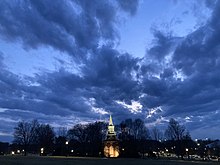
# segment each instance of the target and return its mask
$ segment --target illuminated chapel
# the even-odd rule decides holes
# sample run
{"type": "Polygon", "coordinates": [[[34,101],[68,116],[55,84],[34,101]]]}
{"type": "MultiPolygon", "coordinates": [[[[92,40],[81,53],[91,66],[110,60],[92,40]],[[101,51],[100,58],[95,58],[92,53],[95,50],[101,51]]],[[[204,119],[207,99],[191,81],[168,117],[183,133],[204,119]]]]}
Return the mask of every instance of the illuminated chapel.
{"type": "Polygon", "coordinates": [[[113,123],[112,116],[110,115],[108,128],[106,140],[104,142],[104,155],[107,157],[118,157],[119,155],[119,142],[116,136],[116,132],[115,132],[113,123]]]}

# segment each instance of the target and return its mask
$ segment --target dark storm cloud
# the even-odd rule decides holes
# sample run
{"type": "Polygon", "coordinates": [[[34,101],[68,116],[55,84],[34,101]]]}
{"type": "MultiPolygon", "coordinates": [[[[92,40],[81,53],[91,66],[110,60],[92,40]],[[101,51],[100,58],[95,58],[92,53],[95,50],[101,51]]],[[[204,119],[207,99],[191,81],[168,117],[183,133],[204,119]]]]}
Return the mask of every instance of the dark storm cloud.
{"type": "MultiPolygon", "coordinates": [[[[80,77],[78,74],[72,73],[62,68],[60,70],[53,72],[43,72],[38,74],[34,77],[26,77],[22,78],[6,70],[5,70],[0,79],[1,85],[0,106],[7,111],[1,112],[1,116],[14,120],[29,119],[37,118],[44,121],[44,116],[60,116],[61,119],[71,115],[82,120],[85,119],[91,119],[95,120],[99,119],[101,112],[94,110],[103,110],[108,113],[111,112],[116,115],[118,120],[122,120],[126,116],[132,114],[132,113],[122,106],[116,103],[116,101],[121,101],[131,105],[131,100],[138,100],[140,90],[136,73],[139,69],[138,63],[140,59],[131,57],[129,54],[121,54],[117,51],[111,48],[104,46],[98,50],[91,58],[87,60],[80,70],[80,77]]],[[[48,117],[48,122],[55,121],[48,117]]]]}
{"type": "Polygon", "coordinates": [[[220,75],[220,28],[219,24],[220,10],[220,0],[213,7],[212,14],[205,25],[201,26],[196,30],[185,37],[180,39],[177,44],[170,42],[170,38],[176,38],[172,36],[168,38],[155,35],[156,39],[155,46],[152,47],[145,58],[145,64],[141,67],[146,69],[147,76],[150,72],[152,76],[145,77],[143,80],[143,92],[145,96],[141,98],[141,102],[150,108],[160,106],[164,107],[161,115],[167,118],[172,117],[176,118],[180,117],[182,122],[186,122],[188,129],[196,129],[198,132],[205,128],[215,128],[219,122],[215,117],[219,115],[220,93],[220,79],[218,75],[220,75]],[[148,68],[149,64],[148,60],[150,56],[155,56],[161,60],[156,62],[152,61],[155,68],[148,68]],[[167,54],[170,54],[170,59],[167,64],[166,62],[167,54]],[[190,122],[185,119],[188,115],[190,118],[190,122]],[[173,50],[168,49],[173,46],[173,50]]]}
{"type": "Polygon", "coordinates": [[[216,3],[218,0],[214,0],[210,1],[211,0],[206,0],[205,2],[206,6],[210,8],[214,8],[216,3]]]}
{"type": "MultiPolygon", "coordinates": [[[[174,36],[170,33],[165,34],[158,30],[154,31],[154,40],[144,59],[135,58],[128,54],[119,52],[108,42],[114,42],[117,37],[116,25],[117,7],[133,15],[137,10],[138,1],[115,1],[116,3],[109,1],[57,1],[53,3],[49,1],[36,1],[14,1],[0,2],[0,34],[9,40],[18,40],[23,42],[25,47],[34,48],[43,45],[50,46],[56,49],[73,54],[89,50],[89,56],[83,60],[75,74],[64,67],[52,72],[40,72],[33,77],[21,77],[10,72],[4,66],[0,71],[0,107],[5,109],[0,111],[0,116],[12,123],[19,120],[36,118],[42,121],[64,125],[68,123],[74,124],[82,120],[87,121],[96,120],[110,111],[118,122],[129,117],[135,117],[145,118],[154,110],[153,114],[146,119],[147,123],[152,123],[159,120],[164,124],[166,119],[173,117],[179,117],[181,121],[186,122],[188,128],[196,129],[215,126],[214,120],[219,124],[220,86],[220,43],[220,24],[218,19],[220,15],[220,1],[214,5],[212,15],[205,25],[184,37],[174,36]],[[140,113],[134,114],[124,104],[131,106],[133,101],[140,102],[143,107],[140,113]],[[106,42],[105,46],[99,46],[100,42],[106,42]],[[209,124],[205,126],[204,121],[209,124]]],[[[4,65],[3,55],[0,54],[0,67],[4,65]]]]}
{"type": "Polygon", "coordinates": [[[0,66],[3,66],[3,54],[0,50],[0,66]]]}
{"type": "Polygon", "coordinates": [[[136,13],[138,5],[138,0],[127,0],[125,1],[121,0],[117,0],[119,4],[120,7],[124,10],[128,12],[132,15],[134,15],[136,13]]]}
{"type": "Polygon", "coordinates": [[[95,49],[103,41],[113,43],[118,36],[116,29],[117,15],[121,10],[116,10],[116,6],[120,5],[123,10],[121,11],[129,12],[133,14],[135,13],[138,3],[136,0],[130,3],[119,1],[117,3],[113,3],[110,1],[101,1],[97,0],[91,1],[86,0],[64,1],[55,0],[52,4],[50,0],[29,0],[25,1],[21,0],[14,0],[10,1],[0,1],[0,34],[9,41],[17,40],[23,42],[24,48],[32,48],[36,49],[40,46],[50,46],[54,48],[68,53],[73,56],[77,57],[86,55],[86,51],[95,49]]]}
{"type": "Polygon", "coordinates": [[[154,58],[158,60],[164,60],[164,58],[174,47],[179,41],[182,38],[178,37],[173,37],[171,32],[167,32],[166,34],[156,29],[153,30],[154,38],[154,39],[152,43],[154,45],[146,52],[152,57],[150,58],[154,58]]]}
{"type": "Polygon", "coordinates": [[[65,70],[61,70],[57,72],[40,75],[39,74],[37,82],[44,88],[48,91],[48,94],[45,94],[45,99],[59,105],[61,107],[63,107],[75,112],[78,111],[78,113],[86,114],[92,117],[92,116],[97,117],[97,115],[91,113],[92,108],[88,104],[92,98],[94,100],[93,107],[99,108],[103,108],[107,111],[117,111],[120,106],[115,103],[115,100],[119,100],[131,103],[130,102],[131,99],[138,99],[139,94],[138,91],[138,83],[135,79],[135,75],[132,75],[132,72],[136,72],[138,69],[137,61],[138,63],[139,59],[132,58],[129,54],[121,54],[115,50],[107,47],[102,47],[104,48],[99,49],[93,57],[87,61],[83,67],[81,67],[81,77],[78,76],[65,70]]]}
{"type": "Polygon", "coordinates": [[[220,2],[216,3],[216,4],[211,17],[208,21],[207,24],[201,27],[197,30],[191,34],[187,36],[184,42],[177,48],[175,53],[174,60],[175,67],[179,68],[177,69],[182,69],[186,75],[188,75],[192,74],[195,70],[195,69],[200,72],[204,72],[202,71],[208,72],[216,69],[218,64],[219,56],[220,33],[219,29],[220,25],[219,23],[219,19],[218,19],[220,14],[219,10],[220,6],[220,2]]]}
{"type": "MultiPolygon", "coordinates": [[[[0,106],[1,122],[11,124],[3,129],[12,130],[16,122],[20,120],[31,120],[35,118],[43,122],[53,124],[54,126],[65,125],[69,126],[84,121],[98,120],[102,113],[110,112],[117,113],[120,119],[124,115],[131,114],[124,108],[116,103],[114,99],[123,100],[127,102],[131,99],[139,97],[136,90],[135,72],[138,68],[138,59],[133,59],[129,54],[121,54],[110,47],[100,47],[101,44],[112,45],[118,40],[117,27],[118,17],[121,11],[127,12],[134,16],[138,5],[138,0],[128,4],[115,1],[87,1],[82,0],[78,1],[52,1],[26,1],[19,0],[17,1],[0,1],[0,36],[9,42],[22,42],[25,49],[36,49],[41,46],[49,46],[61,51],[66,52],[72,56],[77,57],[86,56],[88,51],[91,57],[87,59],[82,60],[82,66],[80,69],[81,74],[75,74],[65,70],[65,67],[53,72],[42,72],[32,77],[21,77],[7,70],[4,66],[3,55],[0,54],[0,106]],[[122,113],[117,110],[120,109],[122,113]]],[[[12,134],[7,130],[7,134],[12,134]]]]}

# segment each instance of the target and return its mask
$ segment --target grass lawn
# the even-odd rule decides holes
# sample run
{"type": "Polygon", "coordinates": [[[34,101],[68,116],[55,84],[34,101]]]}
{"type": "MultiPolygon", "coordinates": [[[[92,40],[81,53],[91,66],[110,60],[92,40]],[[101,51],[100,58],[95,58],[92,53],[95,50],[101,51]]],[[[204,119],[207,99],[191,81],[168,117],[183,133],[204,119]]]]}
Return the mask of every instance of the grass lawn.
{"type": "Polygon", "coordinates": [[[212,165],[216,165],[220,164],[220,163],[216,162],[204,162],[192,161],[172,160],[166,160],[158,159],[160,160],[140,159],[136,159],[126,158],[128,159],[122,158],[113,159],[99,158],[90,158],[70,157],[36,157],[26,156],[28,157],[20,156],[0,156],[0,165],[185,165],[183,164],[190,165],[196,165],[200,164],[204,165],[207,164],[212,165]]]}

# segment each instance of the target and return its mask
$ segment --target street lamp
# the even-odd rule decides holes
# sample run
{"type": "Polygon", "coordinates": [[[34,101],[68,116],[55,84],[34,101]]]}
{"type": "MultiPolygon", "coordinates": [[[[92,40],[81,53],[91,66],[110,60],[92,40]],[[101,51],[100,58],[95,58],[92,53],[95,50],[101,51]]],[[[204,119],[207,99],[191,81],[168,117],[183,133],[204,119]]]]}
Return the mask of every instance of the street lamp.
{"type": "Polygon", "coordinates": [[[44,148],[41,148],[40,151],[40,152],[42,156],[44,152],[44,148]]]}
{"type": "Polygon", "coordinates": [[[68,156],[68,146],[69,142],[67,141],[65,142],[66,146],[66,156],[68,156]]]}
{"type": "Polygon", "coordinates": [[[188,153],[189,149],[187,148],[185,149],[187,154],[189,160],[189,151],[188,153]]]}

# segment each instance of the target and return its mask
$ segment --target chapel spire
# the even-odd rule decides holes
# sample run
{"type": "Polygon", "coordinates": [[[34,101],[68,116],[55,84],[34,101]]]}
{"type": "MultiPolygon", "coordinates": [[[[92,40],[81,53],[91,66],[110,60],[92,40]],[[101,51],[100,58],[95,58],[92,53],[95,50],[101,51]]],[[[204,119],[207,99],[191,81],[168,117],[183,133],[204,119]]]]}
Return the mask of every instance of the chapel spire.
{"type": "Polygon", "coordinates": [[[109,125],[113,125],[112,116],[110,115],[109,121],[109,125]]]}
{"type": "Polygon", "coordinates": [[[107,137],[108,138],[116,138],[116,132],[115,132],[113,123],[112,116],[110,115],[108,128],[107,137]]]}
{"type": "Polygon", "coordinates": [[[111,114],[109,117],[108,129],[106,138],[104,142],[104,155],[107,157],[118,157],[119,155],[119,142],[117,138],[116,133],[114,129],[114,126],[111,114]]]}

